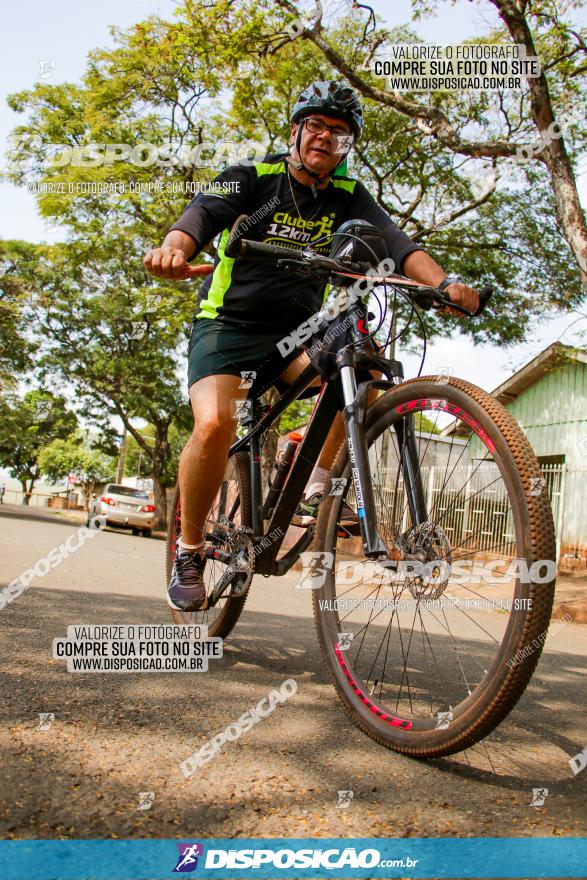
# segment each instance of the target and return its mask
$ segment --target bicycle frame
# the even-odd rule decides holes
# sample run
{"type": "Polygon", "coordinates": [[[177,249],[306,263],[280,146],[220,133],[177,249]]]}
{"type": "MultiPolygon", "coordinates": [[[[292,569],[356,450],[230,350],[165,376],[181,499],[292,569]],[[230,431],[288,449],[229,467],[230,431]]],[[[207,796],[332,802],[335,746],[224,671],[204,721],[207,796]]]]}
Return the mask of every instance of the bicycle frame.
{"type": "MultiPolygon", "coordinates": [[[[341,351],[335,359],[341,373],[333,381],[324,380],[303,438],[298,447],[288,474],[265,530],[263,514],[260,437],[282,413],[321,373],[312,361],[271,408],[267,410],[255,398],[250,416],[242,424],[252,426],[247,435],[235,441],[230,447],[229,458],[243,450],[249,453],[251,496],[251,520],[254,537],[258,541],[267,534],[276,532],[280,537],[261,549],[256,558],[255,572],[268,576],[285,574],[309,545],[313,537],[313,526],[307,528],[304,534],[280,561],[276,558],[299,501],[338,412],[342,411],[349,447],[351,469],[364,552],[368,558],[388,557],[388,551],[377,530],[374,499],[365,426],[369,388],[391,389],[403,375],[401,363],[371,353],[363,348],[350,347],[341,351]],[[357,383],[357,369],[377,369],[389,378],[357,383]]],[[[408,414],[396,427],[400,458],[409,508],[414,525],[427,520],[427,512],[416,447],[413,417],[408,414]]],[[[364,343],[367,307],[360,301],[347,310],[352,320],[344,343],[364,343]]]]}

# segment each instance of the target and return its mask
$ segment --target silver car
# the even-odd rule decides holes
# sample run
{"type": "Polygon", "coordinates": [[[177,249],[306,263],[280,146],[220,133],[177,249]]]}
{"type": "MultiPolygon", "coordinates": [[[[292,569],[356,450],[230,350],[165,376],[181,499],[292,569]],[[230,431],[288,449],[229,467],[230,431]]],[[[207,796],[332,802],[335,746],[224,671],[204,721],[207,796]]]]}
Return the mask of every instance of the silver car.
{"type": "Polygon", "coordinates": [[[122,485],[112,484],[107,484],[100,496],[91,498],[88,508],[88,526],[94,516],[99,516],[105,520],[106,525],[132,530],[133,535],[141,534],[145,537],[150,537],[154,523],[156,508],[151,502],[146,492],[122,485]]]}

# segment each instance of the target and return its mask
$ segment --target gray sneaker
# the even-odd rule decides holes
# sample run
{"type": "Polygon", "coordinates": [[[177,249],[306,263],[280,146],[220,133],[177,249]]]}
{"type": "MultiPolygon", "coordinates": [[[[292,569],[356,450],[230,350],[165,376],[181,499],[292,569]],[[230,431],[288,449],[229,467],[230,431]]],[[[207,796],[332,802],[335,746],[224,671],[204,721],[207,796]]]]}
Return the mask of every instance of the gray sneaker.
{"type": "Polygon", "coordinates": [[[184,612],[196,611],[202,609],[206,601],[206,590],[203,578],[203,574],[207,559],[199,555],[196,551],[183,550],[177,549],[167,594],[167,602],[172,609],[184,612]]]}

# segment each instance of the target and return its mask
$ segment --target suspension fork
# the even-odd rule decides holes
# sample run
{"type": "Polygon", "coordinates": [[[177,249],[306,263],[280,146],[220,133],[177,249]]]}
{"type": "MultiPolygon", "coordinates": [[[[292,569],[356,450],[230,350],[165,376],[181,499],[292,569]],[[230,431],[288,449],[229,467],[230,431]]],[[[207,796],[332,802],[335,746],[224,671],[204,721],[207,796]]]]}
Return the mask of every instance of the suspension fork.
{"type": "MultiPolygon", "coordinates": [[[[364,552],[368,558],[388,557],[388,550],[378,531],[375,510],[375,500],[371,475],[366,429],[369,385],[392,385],[394,378],[403,375],[399,362],[371,355],[364,347],[349,346],[340,351],[336,359],[340,372],[341,391],[344,404],[342,414],[347,436],[351,469],[364,552]],[[391,381],[380,383],[365,383],[357,390],[356,370],[361,367],[380,369],[391,381]]],[[[364,342],[368,311],[364,302],[359,301],[348,311],[352,322],[346,341],[364,342]]]]}
{"type": "MultiPolygon", "coordinates": [[[[369,385],[377,387],[392,387],[395,380],[403,378],[403,370],[399,362],[369,355],[364,349],[346,348],[337,356],[344,404],[342,412],[347,434],[351,471],[355,492],[364,552],[368,558],[388,557],[388,551],[377,529],[374,492],[369,461],[366,427],[366,418],[369,385]],[[388,382],[377,381],[363,384],[357,392],[356,367],[377,368],[387,376],[388,382]]],[[[414,418],[411,414],[395,426],[400,450],[400,465],[403,473],[405,489],[413,525],[423,523],[428,519],[415,434],[414,418]]],[[[359,303],[348,313],[357,318],[350,331],[350,335],[356,342],[361,338],[360,319],[366,317],[367,310],[364,303],[359,303]]]]}
{"type": "Polygon", "coordinates": [[[398,441],[400,466],[403,474],[405,491],[412,524],[419,525],[427,521],[428,514],[425,494],[422,481],[421,467],[416,440],[414,416],[409,414],[394,425],[395,430],[398,441]]]}
{"type": "Polygon", "coordinates": [[[356,373],[353,365],[343,365],[340,370],[344,406],[342,414],[346,429],[352,477],[356,499],[364,553],[369,559],[388,555],[386,547],[377,530],[375,511],[375,501],[369,463],[365,421],[367,395],[357,393],[356,373]]]}

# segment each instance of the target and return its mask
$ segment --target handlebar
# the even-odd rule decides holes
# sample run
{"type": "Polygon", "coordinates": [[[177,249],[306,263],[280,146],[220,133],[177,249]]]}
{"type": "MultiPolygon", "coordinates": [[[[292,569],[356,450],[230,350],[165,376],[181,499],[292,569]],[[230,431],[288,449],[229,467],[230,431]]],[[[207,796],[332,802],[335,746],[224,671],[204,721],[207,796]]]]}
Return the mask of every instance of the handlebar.
{"type": "MultiPolygon", "coordinates": [[[[238,237],[238,229],[246,215],[237,219],[225,250],[226,255],[232,258],[239,256],[260,261],[275,263],[278,267],[298,272],[305,275],[320,275],[326,280],[335,275],[359,279],[366,277],[364,267],[351,263],[342,263],[309,250],[298,250],[250,240],[238,237]]],[[[479,306],[474,313],[453,302],[434,287],[424,285],[401,276],[378,276],[370,275],[371,279],[407,289],[418,306],[425,310],[450,308],[468,317],[476,317],[482,313],[493,293],[493,288],[485,285],[479,292],[479,306]]]]}

